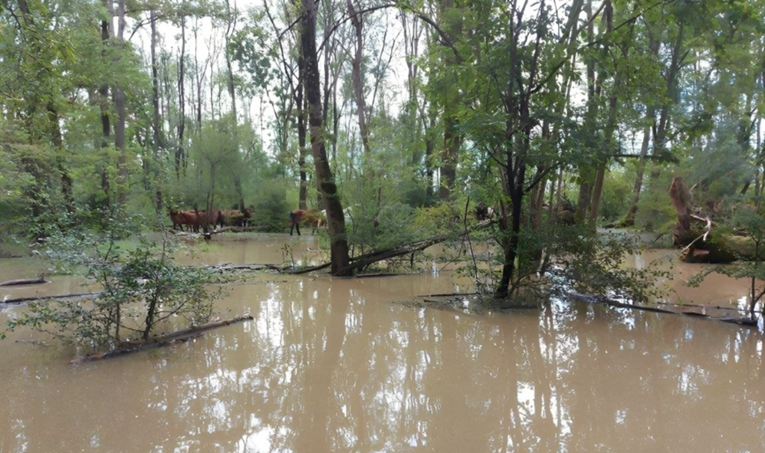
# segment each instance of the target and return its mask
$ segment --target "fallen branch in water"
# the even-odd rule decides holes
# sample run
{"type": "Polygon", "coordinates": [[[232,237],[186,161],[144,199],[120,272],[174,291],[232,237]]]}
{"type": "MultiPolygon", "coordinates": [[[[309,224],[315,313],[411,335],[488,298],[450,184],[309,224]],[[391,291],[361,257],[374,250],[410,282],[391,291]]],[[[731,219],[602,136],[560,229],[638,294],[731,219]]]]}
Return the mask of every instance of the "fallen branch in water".
{"type": "Polygon", "coordinates": [[[13,286],[20,285],[35,284],[39,284],[48,283],[45,279],[43,274],[36,278],[22,279],[9,280],[4,282],[0,282],[0,286],[13,286]]]}
{"type": "Polygon", "coordinates": [[[320,265],[307,267],[297,268],[299,269],[291,270],[287,271],[288,274],[292,274],[297,275],[307,273],[314,271],[323,269],[331,266],[331,262],[327,263],[325,263],[320,265]]]}
{"type": "Polygon", "coordinates": [[[416,275],[418,274],[404,273],[365,273],[363,274],[358,274],[354,277],[357,278],[364,278],[381,277],[404,276],[416,275]]]}
{"type": "Polygon", "coordinates": [[[218,321],[161,335],[151,340],[145,341],[130,341],[120,344],[117,349],[107,352],[90,354],[70,361],[70,364],[79,364],[106,359],[113,358],[132,353],[139,352],[187,341],[201,336],[206,332],[213,329],[226,326],[240,322],[253,320],[254,319],[251,315],[246,315],[226,320],[218,321]]]}
{"type": "Polygon", "coordinates": [[[753,327],[758,327],[758,321],[747,317],[733,317],[729,316],[721,317],[716,317],[703,313],[675,311],[654,307],[630,304],[623,303],[601,297],[575,293],[569,294],[575,298],[590,303],[596,303],[617,308],[624,308],[642,311],[646,311],[658,313],[689,316],[748,326],[753,327]]]}
{"type": "MultiPolygon", "coordinates": [[[[462,237],[468,234],[467,230],[459,233],[451,233],[428,238],[422,240],[409,243],[359,256],[351,259],[351,264],[335,271],[335,275],[347,275],[357,269],[362,269],[376,262],[421,251],[431,246],[448,240],[462,237]]],[[[289,274],[302,274],[330,267],[332,263],[325,263],[320,265],[288,271],[289,274]]],[[[479,223],[468,231],[476,231],[487,228],[491,226],[491,222],[479,223]]]]}

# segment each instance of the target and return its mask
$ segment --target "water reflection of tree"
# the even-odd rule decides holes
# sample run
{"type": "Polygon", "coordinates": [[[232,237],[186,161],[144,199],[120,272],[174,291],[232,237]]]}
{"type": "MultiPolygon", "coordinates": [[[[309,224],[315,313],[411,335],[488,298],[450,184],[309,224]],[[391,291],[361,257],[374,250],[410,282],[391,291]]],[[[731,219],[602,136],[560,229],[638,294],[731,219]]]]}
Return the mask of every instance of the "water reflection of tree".
{"type": "MultiPolygon", "coordinates": [[[[233,310],[252,313],[257,321],[236,328],[222,329],[193,343],[162,352],[81,367],[53,377],[46,366],[27,370],[31,377],[1,397],[0,418],[13,421],[0,427],[0,451],[14,451],[25,441],[31,451],[90,450],[113,451],[167,451],[185,448],[200,451],[434,451],[592,451],[601,446],[622,451],[665,451],[670,444],[707,451],[722,443],[733,451],[759,451],[765,443],[762,421],[765,396],[762,340],[752,331],[679,317],[603,309],[586,305],[557,305],[551,310],[479,317],[452,312],[401,307],[367,296],[353,280],[304,279],[295,282],[237,286],[231,289],[233,310]],[[82,410],[64,407],[72,401],[87,403],[82,410]],[[96,376],[101,385],[85,385],[96,376]]],[[[13,376],[0,370],[0,376],[8,383],[13,376]]]]}

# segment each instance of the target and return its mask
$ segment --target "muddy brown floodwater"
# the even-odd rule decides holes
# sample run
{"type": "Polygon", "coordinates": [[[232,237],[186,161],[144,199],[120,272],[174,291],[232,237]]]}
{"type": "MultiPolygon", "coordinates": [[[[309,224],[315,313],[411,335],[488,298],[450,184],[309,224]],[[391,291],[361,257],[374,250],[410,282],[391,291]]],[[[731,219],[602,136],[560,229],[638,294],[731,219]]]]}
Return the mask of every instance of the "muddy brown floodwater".
{"type": "MultiPolygon", "coordinates": [[[[256,320],[212,331],[198,340],[146,353],[77,366],[67,364],[76,351],[59,346],[42,347],[18,340],[44,337],[27,331],[14,332],[0,344],[0,452],[595,452],[765,452],[765,372],[762,334],[754,329],[688,317],[611,309],[579,303],[555,303],[548,309],[479,316],[427,308],[414,308],[394,303],[418,295],[469,290],[447,270],[416,275],[380,278],[340,279],[314,275],[292,276],[265,274],[245,283],[229,285],[229,296],[219,304],[222,317],[251,313],[256,320]]],[[[247,241],[221,240],[195,258],[182,257],[186,262],[282,263],[281,246],[291,244],[294,259],[316,260],[318,244],[312,237],[254,236],[247,241]]],[[[721,279],[684,296],[699,303],[723,299],[735,305],[747,292],[741,282],[721,279]]],[[[42,293],[84,292],[76,279],[55,276],[53,284],[0,290],[0,298],[42,293]]],[[[27,277],[41,265],[31,259],[0,259],[0,280],[27,277]]],[[[2,309],[0,324],[25,309],[19,306],[2,309]]],[[[701,268],[681,265],[676,271],[684,279],[701,268]]]]}

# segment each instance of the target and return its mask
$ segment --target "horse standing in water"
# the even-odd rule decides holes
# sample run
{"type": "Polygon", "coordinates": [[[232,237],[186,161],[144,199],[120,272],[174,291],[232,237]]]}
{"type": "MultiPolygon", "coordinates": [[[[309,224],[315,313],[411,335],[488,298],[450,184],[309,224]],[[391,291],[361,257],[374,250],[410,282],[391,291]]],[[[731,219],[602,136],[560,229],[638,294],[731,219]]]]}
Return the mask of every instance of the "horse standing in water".
{"type": "Polygon", "coordinates": [[[291,237],[294,229],[296,229],[298,235],[301,235],[299,228],[299,224],[302,222],[306,222],[312,226],[315,232],[315,229],[324,225],[325,221],[324,212],[317,210],[306,210],[298,209],[290,212],[290,235],[291,237]]]}

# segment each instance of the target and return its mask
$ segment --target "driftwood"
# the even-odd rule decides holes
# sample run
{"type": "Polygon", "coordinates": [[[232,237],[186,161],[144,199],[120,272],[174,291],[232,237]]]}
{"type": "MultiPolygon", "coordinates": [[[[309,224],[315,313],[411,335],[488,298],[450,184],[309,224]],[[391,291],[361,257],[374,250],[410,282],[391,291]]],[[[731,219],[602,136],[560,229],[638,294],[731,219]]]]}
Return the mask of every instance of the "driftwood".
{"type": "Polygon", "coordinates": [[[127,354],[144,351],[169,345],[187,341],[191,339],[199,337],[209,330],[230,325],[235,323],[254,320],[253,316],[248,315],[210,323],[161,335],[145,342],[141,340],[124,342],[119,345],[116,349],[108,352],[89,354],[70,361],[70,364],[79,364],[122,356],[127,354]]]}
{"type": "Polygon", "coordinates": [[[714,230],[715,223],[709,214],[702,215],[694,213],[701,210],[694,206],[691,192],[680,177],[674,177],[670,187],[670,198],[677,214],[678,220],[673,229],[673,244],[682,248],[681,260],[690,263],[729,263],[738,259],[751,260],[755,259],[755,247],[753,241],[746,237],[719,233],[714,230]]]}
{"type": "Polygon", "coordinates": [[[39,275],[41,276],[35,278],[21,279],[9,280],[4,282],[0,282],[0,286],[14,286],[19,285],[36,284],[40,284],[47,283],[43,275],[39,275]]]}

